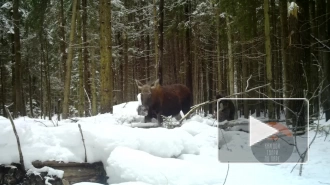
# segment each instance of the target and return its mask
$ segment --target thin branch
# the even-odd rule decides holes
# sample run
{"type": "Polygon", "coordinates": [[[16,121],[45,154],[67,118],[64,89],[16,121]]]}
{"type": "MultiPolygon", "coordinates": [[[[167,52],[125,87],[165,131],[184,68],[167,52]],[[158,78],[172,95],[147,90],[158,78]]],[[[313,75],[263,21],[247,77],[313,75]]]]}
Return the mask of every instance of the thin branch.
{"type": "MultiPolygon", "coordinates": [[[[187,118],[190,114],[198,108],[204,105],[210,104],[218,101],[218,99],[214,99],[216,100],[208,101],[204,102],[199,104],[192,107],[191,106],[191,110],[183,116],[179,122],[179,125],[182,125],[182,121],[187,118]]],[[[231,95],[224,97],[225,98],[239,95],[244,94],[248,92],[262,88],[267,86],[271,84],[269,83],[264,85],[256,87],[255,87],[245,91],[246,92],[235,93],[231,95]]]]}
{"type": "Polygon", "coordinates": [[[252,77],[252,75],[250,75],[250,76],[247,80],[247,85],[245,89],[246,92],[249,86],[249,81],[252,77]]]}
{"type": "Polygon", "coordinates": [[[40,121],[36,120],[33,121],[43,124],[46,128],[47,126],[47,125],[40,121]]]}
{"type": "Polygon", "coordinates": [[[329,51],[330,49],[330,47],[326,45],[318,39],[311,34],[310,34],[313,39],[314,39],[324,47],[328,49],[329,51]]]}
{"type": "Polygon", "coordinates": [[[13,119],[7,106],[6,105],[4,106],[5,108],[11,123],[17,142],[19,154],[20,162],[21,166],[22,164],[22,169],[25,170],[25,168],[23,156],[21,148],[20,142],[16,129],[16,127],[15,127],[13,119]]]}
{"type": "Polygon", "coordinates": [[[78,125],[81,135],[83,143],[85,154],[85,163],[87,163],[87,156],[85,143],[82,131],[81,126],[79,123],[78,125]]]}
{"type": "Polygon", "coordinates": [[[223,185],[225,185],[229,172],[229,163],[228,161],[228,166],[226,175],[223,185]]]}

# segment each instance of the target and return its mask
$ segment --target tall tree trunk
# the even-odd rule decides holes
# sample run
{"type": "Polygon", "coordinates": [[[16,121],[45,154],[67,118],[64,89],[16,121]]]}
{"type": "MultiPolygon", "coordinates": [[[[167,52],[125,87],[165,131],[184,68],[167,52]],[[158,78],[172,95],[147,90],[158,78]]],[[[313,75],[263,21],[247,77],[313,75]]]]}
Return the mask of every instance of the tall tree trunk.
{"type": "Polygon", "coordinates": [[[155,55],[154,53],[155,59],[155,78],[159,77],[158,76],[158,65],[159,65],[158,63],[159,59],[158,52],[159,48],[158,50],[158,43],[159,45],[158,41],[159,37],[158,36],[158,28],[157,30],[158,23],[157,8],[156,4],[156,0],[153,0],[153,8],[154,24],[154,45],[155,55]]]}
{"type": "Polygon", "coordinates": [[[221,29],[220,24],[220,0],[218,0],[217,3],[216,17],[216,21],[217,39],[217,73],[218,79],[217,77],[218,87],[218,92],[221,93],[222,93],[223,89],[222,80],[223,82],[222,75],[222,70],[221,55],[221,37],[220,33],[221,29]]]}
{"type": "Polygon", "coordinates": [[[90,71],[89,56],[88,51],[88,47],[89,43],[87,37],[87,0],[82,0],[82,11],[83,9],[82,16],[82,28],[83,46],[84,46],[83,50],[84,70],[84,78],[83,76],[84,82],[84,87],[86,92],[85,95],[86,96],[85,101],[85,116],[91,116],[90,109],[89,111],[91,104],[90,106],[90,101],[86,101],[86,99],[89,100],[90,100],[91,96],[91,86],[90,71]]]}
{"type": "Polygon", "coordinates": [[[81,22],[80,5],[80,1],[77,5],[77,18],[76,16],[77,22],[77,37],[78,55],[78,78],[79,76],[78,85],[78,111],[79,117],[83,117],[85,108],[85,102],[84,83],[84,70],[83,72],[84,66],[83,58],[82,37],[82,29],[81,22]]]}
{"type": "MultiPolygon", "coordinates": [[[[150,80],[150,36],[148,33],[146,37],[147,47],[147,53],[146,68],[146,79],[149,80],[150,80]]],[[[149,20],[148,22],[148,27],[149,25],[149,20]]]]}
{"type": "MultiPolygon", "coordinates": [[[[314,56],[318,56],[318,52],[314,43],[311,42],[311,53],[312,53],[310,66],[309,66],[311,70],[311,77],[310,77],[313,82],[311,82],[311,87],[312,91],[316,89],[317,89],[319,82],[318,62],[315,60],[314,56]]],[[[314,37],[318,38],[318,31],[316,26],[317,24],[316,22],[315,1],[309,1],[309,9],[310,19],[311,33],[314,37]]],[[[311,107],[310,114],[311,112],[313,116],[319,117],[320,113],[319,106],[319,98],[321,97],[315,97],[317,98],[313,98],[311,102],[311,107]]]]}
{"type": "MultiPolygon", "coordinates": [[[[292,98],[300,98],[304,97],[304,88],[306,80],[302,77],[304,73],[302,63],[301,63],[304,59],[304,50],[296,46],[301,44],[300,32],[299,31],[300,26],[298,20],[298,7],[296,6],[290,10],[289,15],[289,24],[290,39],[289,48],[290,54],[288,60],[290,62],[287,70],[291,72],[289,79],[290,85],[288,89],[292,95],[292,98]]],[[[292,110],[295,114],[299,114],[303,110],[302,114],[298,117],[289,111],[289,115],[287,117],[292,119],[292,124],[295,126],[304,126],[307,120],[306,119],[305,106],[303,106],[304,102],[300,100],[298,101],[290,100],[288,103],[288,108],[292,110]]],[[[302,127],[298,130],[303,129],[302,127]]]]}
{"type": "MultiPolygon", "coordinates": [[[[287,50],[288,44],[288,34],[287,9],[287,1],[285,0],[280,0],[279,3],[280,14],[281,30],[281,56],[283,69],[283,86],[284,96],[285,98],[289,98],[290,96],[290,94],[288,90],[288,78],[289,74],[288,67],[288,54],[287,50]]],[[[287,100],[284,100],[284,105],[286,108],[288,104],[287,100]]],[[[285,109],[285,115],[288,115],[288,109],[285,109]]]]}
{"type": "Polygon", "coordinates": [[[100,60],[101,68],[100,72],[101,86],[100,92],[101,100],[101,113],[112,113],[113,109],[112,107],[113,103],[112,101],[113,91],[113,87],[112,64],[112,57],[111,26],[111,4],[110,0],[100,0],[99,7],[100,15],[99,13],[100,25],[100,53],[101,57],[100,60]]]}
{"type": "MultiPolygon", "coordinates": [[[[63,68],[64,73],[62,74],[66,74],[66,62],[67,58],[66,47],[65,30],[65,26],[64,9],[63,0],[60,0],[60,19],[59,23],[60,23],[59,29],[60,39],[60,45],[61,61],[63,68]]],[[[61,76],[61,78],[63,84],[65,80],[64,76],[66,75],[61,75],[61,76]]],[[[61,71],[60,73],[61,74],[61,71]]]]}
{"type": "Polygon", "coordinates": [[[18,115],[25,116],[24,106],[22,98],[22,82],[21,71],[22,67],[21,60],[21,52],[20,33],[20,28],[19,30],[20,22],[20,17],[18,9],[19,9],[19,0],[14,0],[13,3],[13,7],[14,31],[14,35],[15,55],[15,106],[14,117],[17,117],[18,115]]]}
{"type": "Polygon", "coordinates": [[[128,40],[126,32],[123,32],[123,40],[124,44],[123,42],[124,49],[123,47],[124,61],[124,75],[125,73],[124,81],[123,86],[124,84],[124,101],[128,101],[129,99],[129,88],[128,90],[129,84],[128,85],[129,81],[128,82],[129,75],[129,71],[128,64],[129,66],[128,55],[128,40]]]}
{"type": "MultiPolygon", "coordinates": [[[[6,88],[5,77],[5,69],[4,60],[2,60],[0,61],[1,63],[0,69],[1,77],[0,75],[1,79],[1,95],[2,107],[1,107],[3,112],[3,116],[6,117],[7,117],[7,114],[5,110],[6,99],[5,86],[6,88]]],[[[1,43],[3,43],[3,38],[1,38],[1,43]]]]}
{"type": "MultiPolygon", "coordinates": [[[[271,83],[269,84],[271,85],[267,86],[267,96],[270,98],[274,98],[272,89],[273,87],[272,67],[272,63],[271,59],[272,59],[271,51],[270,32],[269,10],[269,0],[264,0],[264,5],[265,29],[265,41],[266,61],[266,69],[267,79],[267,83],[271,83]]],[[[274,111],[274,105],[272,101],[268,101],[268,115],[269,119],[273,119],[275,118],[274,111]]]]}
{"type": "Polygon", "coordinates": [[[229,64],[228,68],[229,90],[229,95],[234,94],[234,62],[233,57],[232,44],[231,27],[229,20],[229,16],[230,15],[226,14],[226,22],[227,30],[228,48],[228,54],[229,64]]]}
{"type": "Polygon", "coordinates": [[[97,102],[96,85],[95,79],[96,77],[96,68],[94,55],[95,49],[93,48],[91,48],[91,93],[92,109],[92,114],[93,116],[97,115],[97,102]]]}
{"type": "Polygon", "coordinates": [[[51,120],[52,116],[51,118],[51,106],[52,108],[51,99],[51,92],[50,79],[49,62],[49,57],[48,50],[49,52],[48,45],[48,44],[46,40],[45,39],[46,43],[45,41],[46,49],[46,56],[45,73],[46,81],[44,82],[46,82],[47,100],[47,105],[46,103],[47,108],[48,112],[47,110],[48,119],[51,120]]]}
{"type": "MultiPolygon", "coordinates": [[[[190,90],[193,95],[193,91],[192,74],[192,62],[190,44],[191,37],[190,20],[190,8],[191,4],[190,0],[187,0],[185,6],[185,20],[187,24],[185,29],[185,33],[186,51],[186,68],[185,72],[186,76],[186,84],[187,86],[190,90]]],[[[190,101],[192,105],[193,103],[193,99],[192,97],[190,101]]],[[[210,106],[212,106],[211,103],[210,106]]]]}
{"type": "MultiPolygon", "coordinates": [[[[330,120],[330,108],[329,95],[328,97],[330,91],[328,86],[330,83],[330,76],[329,71],[330,73],[329,67],[330,69],[329,61],[330,55],[329,57],[328,50],[321,44],[319,44],[319,48],[322,48],[319,52],[319,61],[322,66],[322,73],[321,80],[325,80],[323,84],[322,90],[323,90],[322,97],[322,102],[325,102],[321,105],[323,106],[323,111],[325,114],[326,120],[330,120]]],[[[317,10],[317,19],[319,23],[318,30],[318,36],[320,41],[325,42],[329,37],[327,34],[327,26],[326,22],[327,22],[326,18],[327,10],[326,11],[327,4],[326,0],[320,0],[316,1],[317,5],[316,4],[317,10]]]]}
{"type": "Polygon", "coordinates": [[[160,0],[159,5],[160,18],[158,30],[159,32],[159,47],[158,45],[159,51],[159,55],[158,68],[158,72],[157,76],[161,85],[163,84],[163,73],[162,75],[163,67],[163,55],[164,41],[163,43],[164,37],[164,33],[163,29],[164,21],[164,0],[160,0]]]}
{"type": "Polygon", "coordinates": [[[67,119],[69,115],[69,101],[70,91],[71,77],[71,73],[73,54],[73,49],[74,39],[76,24],[76,15],[77,5],[79,0],[73,0],[72,13],[71,23],[70,36],[69,40],[70,38],[68,49],[68,57],[66,61],[66,69],[64,87],[64,98],[62,107],[63,107],[62,117],[63,119],[67,119]]]}

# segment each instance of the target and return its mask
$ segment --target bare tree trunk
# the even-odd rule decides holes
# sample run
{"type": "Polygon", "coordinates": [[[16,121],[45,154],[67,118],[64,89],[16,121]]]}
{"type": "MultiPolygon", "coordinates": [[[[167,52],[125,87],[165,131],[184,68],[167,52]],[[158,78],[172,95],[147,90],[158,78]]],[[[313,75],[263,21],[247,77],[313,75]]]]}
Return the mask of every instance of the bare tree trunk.
{"type": "Polygon", "coordinates": [[[77,5],[77,13],[76,17],[77,21],[77,37],[78,55],[78,74],[79,78],[78,83],[78,107],[78,111],[79,117],[83,117],[85,108],[85,102],[84,83],[84,70],[83,72],[84,65],[83,60],[82,37],[81,15],[80,12],[80,1],[77,5]]]}
{"type": "MultiPolygon", "coordinates": [[[[3,116],[6,117],[7,117],[6,111],[5,110],[6,96],[5,89],[6,85],[5,80],[5,69],[4,60],[2,60],[0,61],[1,63],[0,69],[1,77],[0,75],[1,79],[1,86],[2,106],[3,116]]],[[[3,37],[1,37],[1,43],[3,43],[3,37]]]]}
{"type": "Polygon", "coordinates": [[[76,23],[76,15],[77,5],[79,0],[73,0],[72,13],[71,23],[70,36],[70,42],[68,48],[68,57],[66,61],[66,68],[64,88],[64,98],[62,107],[63,107],[62,117],[63,119],[67,119],[69,115],[69,101],[70,91],[71,77],[71,73],[73,54],[73,50],[74,38],[76,23]]]}
{"type": "MultiPolygon", "coordinates": [[[[283,79],[283,86],[284,96],[285,98],[289,98],[290,96],[287,85],[288,85],[288,76],[289,71],[287,70],[288,66],[288,55],[287,51],[288,43],[288,33],[287,10],[287,1],[285,0],[280,0],[279,3],[280,14],[281,28],[281,57],[282,61],[283,79]]],[[[286,107],[288,103],[287,100],[284,100],[284,103],[285,107],[286,107]]],[[[285,115],[288,115],[288,109],[285,109],[285,115]]]]}
{"type": "Polygon", "coordinates": [[[159,55],[158,68],[158,72],[157,76],[161,85],[163,84],[163,73],[162,75],[163,67],[163,58],[164,58],[163,54],[164,42],[163,43],[164,37],[163,25],[164,23],[164,0],[160,0],[159,5],[160,18],[158,30],[159,30],[159,47],[158,45],[159,51],[159,55]]]}
{"type": "MultiPolygon", "coordinates": [[[[267,79],[267,83],[269,83],[272,85],[267,86],[267,96],[270,98],[274,98],[272,88],[274,87],[273,84],[272,65],[271,45],[270,38],[270,30],[269,11],[269,0],[264,0],[264,7],[265,27],[265,41],[266,61],[266,67],[267,79]]],[[[272,102],[273,101],[268,101],[268,117],[269,119],[273,119],[275,118],[274,111],[274,106],[272,102]]]]}
{"type": "Polygon", "coordinates": [[[48,47],[48,43],[46,42],[45,41],[46,47],[46,57],[45,72],[46,82],[45,80],[46,85],[47,97],[46,96],[47,102],[47,104],[46,104],[48,112],[47,113],[49,120],[51,120],[51,106],[52,108],[51,99],[51,93],[50,80],[49,63],[48,47]]]}
{"type": "MultiPolygon", "coordinates": [[[[191,26],[189,22],[190,22],[190,9],[191,4],[190,0],[187,0],[185,6],[185,20],[188,24],[187,23],[185,33],[186,51],[186,71],[185,69],[186,75],[186,84],[189,89],[190,89],[192,94],[194,94],[193,92],[192,73],[192,63],[190,47],[191,31],[190,26],[191,26]]],[[[190,101],[192,105],[193,103],[193,98],[190,101]]],[[[211,91],[210,93],[212,93],[211,91]]]]}
{"type": "MultiPolygon", "coordinates": [[[[146,37],[147,47],[147,55],[146,70],[146,76],[147,80],[150,80],[150,50],[151,52],[150,43],[150,36],[148,33],[146,37]]],[[[149,20],[148,22],[148,27],[149,25],[149,20]]]]}
{"type": "Polygon", "coordinates": [[[100,0],[99,7],[100,15],[99,13],[100,19],[100,53],[101,57],[100,60],[101,68],[100,72],[101,86],[100,92],[101,102],[101,113],[112,113],[113,109],[113,87],[112,64],[112,49],[111,34],[112,36],[111,29],[111,4],[110,0],[100,0]]]}
{"type": "Polygon", "coordinates": [[[91,73],[92,71],[91,76],[91,87],[92,103],[92,114],[93,116],[97,115],[97,102],[96,85],[95,79],[96,77],[96,73],[95,60],[94,55],[95,49],[93,48],[91,48],[91,73]]]}
{"type": "Polygon", "coordinates": [[[153,8],[154,24],[154,44],[155,56],[154,54],[155,58],[155,78],[159,77],[158,76],[158,64],[159,66],[158,62],[159,58],[158,53],[158,43],[159,45],[158,41],[159,37],[158,39],[158,30],[157,28],[158,24],[158,20],[157,11],[156,0],[153,0],[153,8]]]}
{"type": "Polygon", "coordinates": [[[222,66],[221,59],[221,42],[220,30],[221,32],[220,23],[220,0],[218,0],[217,3],[216,20],[217,37],[217,73],[218,79],[217,77],[218,87],[218,92],[221,93],[222,93],[223,89],[222,82],[223,81],[222,76],[222,71],[221,64],[222,66]]]}
{"type": "MultiPolygon", "coordinates": [[[[65,26],[64,9],[63,0],[60,0],[60,19],[59,23],[60,23],[59,29],[60,35],[60,46],[61,58],[61,62],[63,66],[63,68],[64,74],[66,74],[66,62],[67,58],[66,47],[65,30],[65,26]]],[[[64,75],[61,75],[61,78],[63,84],[64,82],[64,75]]],[[[61,72],[59,73],[61,74],[61,72]]]]}
{"type": "Polygon", "coordinates": [[[90,69],[89,59],[88,50],[88,46],[89,44],[87,38],[87,0],[82,0],[82,11],[83,9],[82,18],[82,28],[83,46],[84,46],[83,51],[84,69],[84,78],[83,76],[84,82],[84,87],[86,91],[86,96],[89,96],[85,98],[85,116],[92,116],[90,115],[89,106],[89,101],[86,101],[86,99],[90,99],[91,97],[91,88],[90,69]]]}
{"type": "Polygon", "coordinates": [[[19,30],[20,22],[20,17],[18,9],[19,9],[19,0],[13,0],[13,6],[14,32],[14,36],[15,56],[15,102],[15,106],[14,117],[16,117],[19,115],[23,116],[27,115],[25,114],[23,102],[22,97],[22,82],[21,71],[22,67],[21,60],[21,52],[20,33],[20,28],[19,30]]]}
{"type": "Polygon", "coordinates": [[[231,27],[229,20],[229,16],[230,15],[226,14],[226,20],[227,30],[228,48],[228,54],[229,64],[228,68],[229,82],[229,94],[234,94],[234,64],[233,57],[232,44],[231,27]]]}

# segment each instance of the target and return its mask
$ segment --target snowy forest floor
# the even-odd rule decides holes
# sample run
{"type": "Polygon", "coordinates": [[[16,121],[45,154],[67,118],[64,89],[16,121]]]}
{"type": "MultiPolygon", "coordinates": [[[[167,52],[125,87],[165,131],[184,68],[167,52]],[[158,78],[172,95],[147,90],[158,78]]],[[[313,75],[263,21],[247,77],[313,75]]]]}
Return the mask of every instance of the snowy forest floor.
{"type": "MultiPolygon", "coordinates": [[[[295,164],[266,165],[262,164],[230,164],[218,162],[218,129],[212,125],[217,122],[211,118],[206,118],[196,115],[185,121],[182,127],[173,129],[159,128],[144,129],[130,127],[131,123],[142,122],[144,117],[137,115],[136,109],[138,105],[137,101],[114,106],[114,114],[101,114],[91,117],[70,119],[58,121],[54,117],[53,121],[23,117],[14,120],[21,144],[26,168],[33,169],[32,162],[38,160],[42,161],[53,160],[68,162],[84,162],[84,149],[78,123],[81,126],[85,141],[87,153],[87,161],[91,163],[101,161],[109,177],[108,184],[128,184],[144,185],[148,184],[175,185],[218,185],[223,184],[229,167],[226,185],[249,184],[253,185],[264,184],[296,184],[303,185],[330,184],[330,137],[326,137],[321,131],[317,136],[309,151],[309,160],[303,167],[302,176],[299,176],[299,164],[294,168],[295,164]]],[[[9,164],[13,162],[19,163],[16,139],[8,119],[0,117],[0,164],[9,164]]],[[[240,148],[240,143],[246,142],[249,138],[248,133],[236,131],[222,131],[228,146],[240,148]]],[[[321,120],[321,125],[330,125],[330,121],[321,120]]],[[[314,137],[316,131],[309,131],[310,140],[314,137]]],[[[251,148],[242,148],[248,153],[251,148]]]]}

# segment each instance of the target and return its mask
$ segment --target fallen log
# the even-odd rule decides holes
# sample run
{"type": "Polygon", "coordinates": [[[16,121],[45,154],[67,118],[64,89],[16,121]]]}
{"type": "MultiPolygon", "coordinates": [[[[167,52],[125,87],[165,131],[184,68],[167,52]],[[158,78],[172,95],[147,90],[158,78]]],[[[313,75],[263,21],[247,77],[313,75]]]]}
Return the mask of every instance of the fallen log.
{"type": "Polygon", "coordinates": [[[154,128],[159,127],[158,123],[131,123],[131,127],[136,128],[154,128]]]}
{"type": "Polygon", "coordinates": [[[35,161],[31,164],[36,168],[41,168],[47,166],[55,169],[64,171],[62,181],[71,184],[82,182],[92,182],[104,184],[107,184],[107,180],[108,178],[104,169],[103,163],[101,162],[89,163],[77,163],[71,162],[67,163],[55,161],[47,161],[43,162],[39,161],[35,161]]]}

